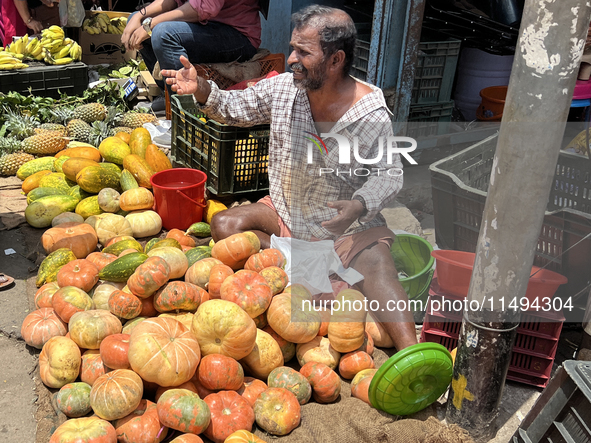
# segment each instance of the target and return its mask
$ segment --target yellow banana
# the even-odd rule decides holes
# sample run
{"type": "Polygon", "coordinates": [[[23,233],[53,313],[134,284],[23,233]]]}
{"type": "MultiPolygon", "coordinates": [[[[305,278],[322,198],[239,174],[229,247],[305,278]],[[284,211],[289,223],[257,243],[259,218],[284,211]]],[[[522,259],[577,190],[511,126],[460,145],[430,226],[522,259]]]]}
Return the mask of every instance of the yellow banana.
{"type": "Polygon", "coordinates": [[[27,64],[21,63],[14,63],[10,64],[1,64],[0,66],[0,70],[7,70],[18,69],[27,68],[28,66],[27,64]]]}
{"type": "Polygon", "coordinates": [[[63,47],[55,56],[56,59],[60,59],[66,57],[70,52],[72,45],[73,44],[69,44],[69,45],[63,47]]]}
{"type": "Polygon", "coordinates": [[[70,57],[66,57],[64,58],[54,59],[53,62],[53,64],[57,65],[61,65],[70,63],[74,60],[70,57]]]}
{"type": "Polygon", "coordinates": [[[28,34],[26,34],[24,35],[26,36],[22,37],[23,45],[25,47],[27,46],[29,38],[28,34]]]}
{"type": "Polygon", "coordinates": [[[64,36],[64,32],[62,28],[58,26],[54,25],[53,25],[49,27],[49,30],[59,35],[63,40],[64,36]]]}
{"type": "Polygon", "coordinates": [[[29,40],[26,46],[25,50],[27,53],[31,53],[33,50],[38,41],[38,40],[35,36],[35,38],[29,40]]]}
{"type": "Polygon", "coordinates": [[[43,49],[44,49],[42,45],[39,43],[38,43],[31,52],[31,55],[35,58],[40,55],[43,49]]]}
{"type": "Polygon", "coordinates": [[[63,40],[63,44],[66,45],[68,45],[74,43],[74,42],[75,41],[70,38],[66,38],[63,40]]]}
{"type": "Polygon", "coordinates": [[[7,55],[0,55],[0,64],[13,63],[17,63],[21,61],[15,57],[14,57],[7,55]]]}
{"type": "Polygon", "coordinates": [[[110,24],[107,27],[107,33],[110,34],[116,34],[116,30],[114,26],[110,24]]]}

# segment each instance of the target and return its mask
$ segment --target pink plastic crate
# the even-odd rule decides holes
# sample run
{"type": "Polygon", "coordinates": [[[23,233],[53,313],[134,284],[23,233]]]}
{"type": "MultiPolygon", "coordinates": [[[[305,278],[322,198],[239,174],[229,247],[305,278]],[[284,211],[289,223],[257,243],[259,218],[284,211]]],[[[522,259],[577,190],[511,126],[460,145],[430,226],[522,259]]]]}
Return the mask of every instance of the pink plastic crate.
{"type": "Polygon", "coordinates": [[[429,332],[427,332],[423,329],[421,333],[420,341],[421,343],[426,342],[437,343],[443,346],[451,352],[457,345],[458,339],[447,336],[447,335],[429,332]]]}
{"type": "Polygon", "coordinates": [[[518,352],[531,354],[532,355],[554,358],[558,344],[558,339],[548,339],[525,334],[518,333],[514,342],[513,350],[518,352]]]}
{"type": "Polygon", "coordinates": [[[550,380],[545,378],[524,374],[519,372],[513,371],[510,369],[507,374],[507,380],[509,380],[525,384],[531,385],[542,388],[545,388],[549,381],[550,380]]]}
{"type": "Polygon", "coordinates": [[[549,379],[551,374],[554,358],[545,358],[526,354],[517,352],[514,350],[511,357],[510,370],[516,372],[531,376],[549,379]]]}

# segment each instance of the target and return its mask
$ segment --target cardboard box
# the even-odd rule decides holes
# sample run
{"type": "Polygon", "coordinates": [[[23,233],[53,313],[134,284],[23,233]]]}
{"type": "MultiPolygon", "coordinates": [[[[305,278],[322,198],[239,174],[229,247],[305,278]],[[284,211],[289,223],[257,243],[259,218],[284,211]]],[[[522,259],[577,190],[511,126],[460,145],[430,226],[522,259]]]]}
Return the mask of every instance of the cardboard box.
{"type": "MultiPolygon", "coordinates": [[[[92,35],[80,29],[80,38],[79,43],[82,48],[82,61],[88,65],[107,64],[115,64],[137,58],[137,51],[127,51],[121,43],[121,35],[117,34],[106,34],[104,33],[92,35]]],[[[101,11],[111,18],[118,17],[127,17],[131,14],[123,12],[101,11]]],[[[86,17],[88,18],[100,12],[86,11],[86,17]]]]}

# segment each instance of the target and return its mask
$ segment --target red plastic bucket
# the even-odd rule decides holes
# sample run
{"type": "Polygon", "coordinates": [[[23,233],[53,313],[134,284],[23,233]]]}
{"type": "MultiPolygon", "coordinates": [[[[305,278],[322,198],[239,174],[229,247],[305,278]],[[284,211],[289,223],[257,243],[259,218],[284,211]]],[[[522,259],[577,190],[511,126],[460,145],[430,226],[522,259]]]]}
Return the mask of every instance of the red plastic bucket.
{"type": "MultiPolygon", "coordinates": [[[[444,292],[461,297],[466,297],[468,293],[474,261],[475,261],[475,253],[452,250],[435,250],[431,254],[436,260],[436,267],[439,287],[444,292]]],[[[516,301],[521,310],[541,310],[546,304],[545,298],[552,299],[559,286],[568,282],[568,279],[562,275],[552,271],[533,266],[531,272],[525,296],[529,303],[521,306],[521,300],[516,301]]]]}
{"type": "Polygon", "coordinates": [[[205,204],[204,192],[207,175],[199,170],[187,168],[178,168],[161,171],[155,174],[150,178],[155,199],[155,209],[162,219],[163,226],[166,230],[177,229],[186,230],[191,224],[202,221],[205,204]]]}

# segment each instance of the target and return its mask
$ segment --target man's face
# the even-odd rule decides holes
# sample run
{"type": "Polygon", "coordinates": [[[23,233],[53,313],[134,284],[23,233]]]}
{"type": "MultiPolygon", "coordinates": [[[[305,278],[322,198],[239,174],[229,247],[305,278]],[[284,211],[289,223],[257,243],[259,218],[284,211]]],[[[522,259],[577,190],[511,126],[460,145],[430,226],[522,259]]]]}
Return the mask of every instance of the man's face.
{"type": "Polygon", "coordinates": [[[326,67],[326,61],[320,43],[320,37],[316,28],[310,27],[305,28],[293,31],[292,37],[290,45],[293,49],[288,59],[288,63],[294,75],[293,77],[296,87],[303,90],[318,90],[324,85],[327,76],[326,67]]]}

